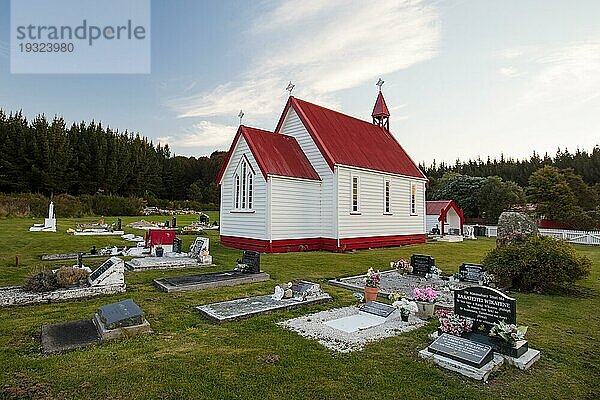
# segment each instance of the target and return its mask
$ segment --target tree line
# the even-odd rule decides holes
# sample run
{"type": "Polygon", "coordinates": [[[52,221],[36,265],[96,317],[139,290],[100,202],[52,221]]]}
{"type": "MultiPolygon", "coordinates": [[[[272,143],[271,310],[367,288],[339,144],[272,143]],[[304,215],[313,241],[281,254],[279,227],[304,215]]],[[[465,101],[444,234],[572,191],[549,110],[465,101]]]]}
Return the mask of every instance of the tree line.
{"type": "Polygon", "coordinates": [[[554,158],[546,155],[541,159],[535,152],[529,160],[499,159],[488,159],[485,163],[481,159],[464,162],[457,161],[453,166],[444,163],[421,167],[430,180],[430,187],[427,193],[428,200],[452,199],[461,207],[468,218],[477,218],[489,223],[495,223],[502,212],[511,209],[522,210],[530,213],[536,218],[553,220],[575,229],[598,229],[600,222],[600,147],[596,146],[591,152],[578,150],[572,154],[567,150],[559,150],[554,158]]]}
{"type": "Polygon", "coordinates": [[[172,155],[168,145],[156,144],[137,133],[119,132],[94,121],[75,123],[68,127],[62,117],[56,116],[50,121],[42,114],[30,121],[20,112],[7,114],[0,109],[0,193],[24,193],[87,195],[101,194],[150,199],[189,200],[201,203],[219,204],[219,192],[214,183],[227,153],[216,151],[208,157],[186,157],[172,155]]]}

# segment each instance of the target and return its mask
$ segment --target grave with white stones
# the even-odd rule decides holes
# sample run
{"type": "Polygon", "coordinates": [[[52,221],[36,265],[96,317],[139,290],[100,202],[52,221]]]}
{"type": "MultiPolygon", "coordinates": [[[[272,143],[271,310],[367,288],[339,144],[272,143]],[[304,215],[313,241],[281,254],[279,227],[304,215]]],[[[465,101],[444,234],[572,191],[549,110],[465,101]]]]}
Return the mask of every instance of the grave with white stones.
{"type": "Polygon", "coordinates": [[[527,369],[540,358],[540,351],[529,348],[527,340],[520,340],[512,345],[500,339],[490,337],[489,333],[495,323],[502,322],[509,324],[516,324],[516,300],[495,289],[481,286],[474,286],[454,291],[454,314],[472,321],[472,332],[464,334],[460,337],[454,336],[444,333],[437,337],[431,345],[419,352],[420,357],[431,360],[440,366],[478,380],[487,381],[491,373],[499,368],[504,361],[521,369],[527,369]]]}
{"type": "Polygon", "coordinates": [[[155,269],[170,269],[193,268],[208,266],[212,266],[212,257],[209,252],[209,238],[197,237],[190,247],[190,253],[181,252],[181,243],[177,237],[173,239],[172,251],[164,253],[162,257],[151,256],[135,258],[125,263],[128,270],[135,271],[139,271],[155,269]]]}
{"type": "Polygon", "coordinates": [[[319,284],[306,281],[302,281],[302,286],[297,286],[291,285],[290,289],[292,292],[291,297],[278,298],[272,294],[239,299],[209,304],[195,307],[201,314],[212,321],[220,323],[237,320],[281,310],[287,310],[310,305],[321,303],[332,300],[330,295],[322,291],[319,284]]]}
{"type": "Polygon", "coordinates": [[[92,319],[81,320],[49,325],[43,325],[41,334],[42,350],[44,354],[54,354],[86,347],[93,344],[98,344],[104,341],[115,339],[120,337],[153,332],[142,310],[133,300],[129,299],[123,301],[106,305],[99,307],[92,319]]]}
{"type": "MultiPolygon", "coordinates": [[[[159,290],[167,292],[175,292],[199,290],[215,288],[226,286],[232,286],[249,283],[253,283],[266,281],[270,279],[270,275],[260,269],[260,253],[248,251],[244,251],[242,258],[238,263],[234,270],[207,273],[192,275],[155,279],[154,284],[159,290]]],[[[208,247],[208,238],[197,238],[192,246],[191,253],[203,257],[203,253],[207,251],[208,247]],[[198,239],[207,239],[204,241],[199,241],[198,239]]]]}
{"type": "Polygon", "coordinates": [[[29,228],[29,232],[56,232],[56,217],[54,211],[54,205],[52,200],[49,205],[48,216],[44,221],[44,224],[35,224],[29,228]]]}

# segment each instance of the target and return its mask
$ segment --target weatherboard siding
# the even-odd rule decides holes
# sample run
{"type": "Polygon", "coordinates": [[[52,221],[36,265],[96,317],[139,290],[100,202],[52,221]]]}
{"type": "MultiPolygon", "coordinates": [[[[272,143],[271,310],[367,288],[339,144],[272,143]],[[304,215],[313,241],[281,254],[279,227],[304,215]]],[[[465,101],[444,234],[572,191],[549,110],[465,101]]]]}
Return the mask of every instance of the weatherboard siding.
{"type": "Polygon", "coordinates": [[[338,206],[339,232],[340,238],[349,238],[396,235],[420,235],[425,234],[425,182],[421,180],[406,178],[374,171],[369,171],[339,166],[338,171],[338,206]],[[352,176],[358,176],[360,184],[359,194],[360,204],[359,214],[351,214],[351,188],[352,176]],[[390,187],[391,215],[384,214],[384,179],[390,179],[390,187]],[[411,183],[417,184],[416,203],[417,215],[411,215],[410,204],[410,188],[411,183]]]}
{"type": "Polygon", "coordinates": [[[224,236],[229,236],[260,239],[267,239],[267,184],[258,165],[251,152],[244,137],[240,136],[224,173],[221,186],[220,223],[220,234],[224,236]],[[234,208],[234,174],[236,169],[240,162],[243,155],[246,156],[255,173],[254,177],[253,206],[253,212],[231,212],[234,208]]]}
{"type": "Polygon", "coordinates": [[[320,213],[321,183],[317,181],[302,180],[289,178],[269,177],[269,182],[271,186],[271,222],[270,231],[272,240],[289,239],[316,238],[321,237],[322,230],[320,213]]]}
{"type": "Polygon", "coordinates": [[[321,231],[320,236],[327,238],[335,238],[337,232],[336,228],[334,176],[333,172],[295,111],[290,108],[279,131],[281,133],[295,137],[303,151],[322,180],[320,187],[320,211],[321,231]]]}
{"type": "Polygon", "coordinates": [[[437,225],[441,232],[441,222],[439,222],[438,217],[439,219],[439,215],[427,215],[426,218],[426,229],[427,233],[431,232],[432,229],[436,227],[436,225],[437,225]]]}

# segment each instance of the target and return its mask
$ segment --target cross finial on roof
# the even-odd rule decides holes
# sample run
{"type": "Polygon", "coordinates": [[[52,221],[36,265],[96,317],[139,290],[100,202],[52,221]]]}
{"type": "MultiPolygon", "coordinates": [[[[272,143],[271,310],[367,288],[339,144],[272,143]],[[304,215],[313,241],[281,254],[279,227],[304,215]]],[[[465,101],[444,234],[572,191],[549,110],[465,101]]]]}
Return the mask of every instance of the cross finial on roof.
{"type": "Polygon", "coordinates": [[[379,91],[381,91],[382,85],[383,85],[385,81],[383,81],[380,77],[378,81],[375,85],[379,87],[379,91]]]}
{"type": "Polygon", "coordinates": [[[245,114],[244,114],[243,110],[240,110],[239,114],[238,115],[240,122],[240,126],[242,123],[242,118],[243,118],[245,114]]]}
{"type": "Polygon", "coordinates": [[[291,97],[292,92],[295,87],[295,86],[290,80],[289,83],[287,86],[285,90],[288,91],[289,91],[290,94],[289,94],[291,97]]]}

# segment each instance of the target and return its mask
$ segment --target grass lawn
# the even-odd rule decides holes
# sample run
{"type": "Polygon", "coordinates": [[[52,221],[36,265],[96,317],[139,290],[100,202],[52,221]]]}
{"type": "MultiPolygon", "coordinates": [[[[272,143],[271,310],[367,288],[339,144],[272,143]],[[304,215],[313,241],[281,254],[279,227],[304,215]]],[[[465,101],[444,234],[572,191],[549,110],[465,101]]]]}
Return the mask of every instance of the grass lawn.
{"type": "MultiPolygon", "coordinates": [[[[593,260],[593,273],[570,295],[547,296],[515,293],[519,323],[530,326],[528,336],[530,346],[542,351],[542,358],[528,372],[505,366],[486,385],[438,368],[419,358],[417,352],[429,344],[428,334],[436,329],[435,322],[412,332],[370,344],[361,352],[339,354],[274,324],[289,318],[354,303],[352,292],[327,285],[325,279],[364,273],[368,266],[388,270],[390,261],[416,253],[432,254],[443,271],[454,273],[462,262],[479,262],[487,250],[494,246],[494,240],[483,239],[461,243],[438,243],[338,254],[321,252],[262,255],[262,268],[274,278],[269,282],[185,293],[162,293],[153,288],[151,280],[161,277],[232,269],[241,252],[219,246],[217,232],[210,232],[211,252],[217,266],[195,270],[126,272],[127,293],[71,302],[0,309],[0,398],[121,399],[163,398],[250,399],[332,399],[345,398],[368,399],[600,399],[600,247],[577,246],[577,250],[593,260]],[[156,334],[118,340],[61,355],[46,357],[40,351],[41,325],[91,317],[98,306],[132,297],[145,312],[156,334]],[[272,292],[275,283],[306,279],[319,282],[334,298],[335,302],[219,325],[213,324],[202,318],[193,308],[198,305],[272,292]],[[281,357],[278,363],[268,362],[272,354],[281,357]]],[[[41,254],[90,250],[91,246],[122,245],[129,244],[116,237],[71,237],[64,232],[75,220],[58,219],[58,233],[31,233],[26,230],[34,221],[30,219],[0,219],[0,286],[21,284],[24,277],[34,269],[54,265],[38,260],[41,254]],[[14,266],[17,252],[20,258],[19,269],[14,266]]],[[[192,221],[193,216],[179,216],[178,225],[192,221]]],[[[196,236],[183,236],[185,250],[196,236]]],[[[85,264],[95,268],[101,261],[86,259],[85,264]]],[[[152,220],[164,220],[169,217],[143,217],[152,220]]],[[[124,224],[141,218],[127,217],[124,224]]]]}

